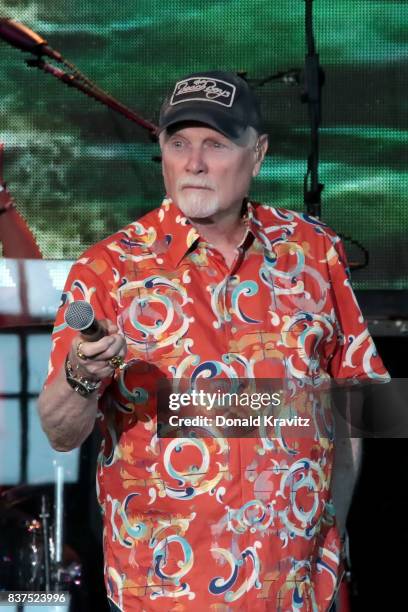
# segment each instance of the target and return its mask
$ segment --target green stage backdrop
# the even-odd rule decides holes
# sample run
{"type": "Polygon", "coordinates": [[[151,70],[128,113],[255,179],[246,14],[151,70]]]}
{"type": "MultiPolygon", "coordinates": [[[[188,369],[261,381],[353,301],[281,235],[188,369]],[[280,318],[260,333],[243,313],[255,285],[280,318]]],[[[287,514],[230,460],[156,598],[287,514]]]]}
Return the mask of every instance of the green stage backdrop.
{"type": "MultiPolygon", "coordinates": [[[[408,259],[406,235],[408,217],[407,144],[407,54],[408,3],[389,0],[314,0],[316,42],[326,74],[323,102],[320,179],[324,184],[322,218],[336,230],[362,243],[370,255],[370,266],[353,274],[356,288],[408,289],[408,259]]],[[[2,42],[0,46],[0,141],[6,145],[5,178],[45,257],[75,259],[87,246],[158,205],[163,194],[159,164],[151,159],[160,152],[143,130],[76,91],[24,64],[24,54],[2,42]]],[[[302,66],[305,52],[304,0],[160,0],[13,0],[0,0],[0,15],[15,18],[42,35],[97,84],[146,117],[156,122],[161,98],[176,79],[189,71],[210,69],[247,70],[249,78],[261,78],[281,70],[302,66]]],[[[271,143],[267,160],[253,188],[253,197],[271,204],[304,211],[302,186],[309,144],[307,110],[300,100],[300,88],[275,81],[259,89],[271,143]]]]}

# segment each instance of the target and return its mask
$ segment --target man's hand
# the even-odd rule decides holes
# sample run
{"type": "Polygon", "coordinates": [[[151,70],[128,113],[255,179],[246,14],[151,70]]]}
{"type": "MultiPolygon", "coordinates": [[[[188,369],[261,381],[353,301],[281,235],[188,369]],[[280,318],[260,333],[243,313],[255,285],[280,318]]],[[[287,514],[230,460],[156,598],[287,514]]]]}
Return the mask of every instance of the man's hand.
{"type": "Polygon", "coordinates": [[[99,381],[105,378],[110,378],[115,370],[115,366],[109,361],[114,357],[124,358],[126,354],[126,341],[123,335],[118,333],[118,328],[109,319],[100,321],[101,326],[105,328],[107,334],[98,341],[91,342],[81,339],[81,335],[74,338],[69,354],[69,361],[79,375],[89,380],[99,381]]]}
{"type": "MultiPolygon", "coordinates": [[[[98,407],[98,396],[96,392],[84,397],[77,392],[67,383],[64,365],[61,364],[57,375],[51,384],[44,388],[39,397],[38,405],[42,426],[53,448],[60,451],[67,451],[81,445],[93,429],[98,407]]],[[[112,377],[116,366],[109,361],[115,357],[124,357],[126,353],[126,342],[124,336],[118,333],[118,328],[108,320],[100,322],[108,334],[96,342],[81,340],[81,336],[76,336],[73,341],[69,353],[69,359],[72,367],[79,376],[91,381],[98,381],[112,377]]]]}

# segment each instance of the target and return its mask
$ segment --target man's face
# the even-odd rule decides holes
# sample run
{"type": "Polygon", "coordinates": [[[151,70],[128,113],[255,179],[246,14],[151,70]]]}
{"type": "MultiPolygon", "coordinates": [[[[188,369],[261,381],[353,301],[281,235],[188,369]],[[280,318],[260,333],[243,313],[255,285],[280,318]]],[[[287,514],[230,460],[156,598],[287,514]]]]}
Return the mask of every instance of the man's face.
{"type": "Polygon", "coordinates": [[[161,138],[163,176],[167,194],[179,207],[186,217],[200,219],[214,217],[219,218],[230,212],[241,209],[243,199],[248,193],[251,178],[258,173],[265,152],[257,146],[253,134],[242,142],[232,141],[217,131],[201,124],[186,127],[181,124],[169,133],[164,133],[161,138]]]}

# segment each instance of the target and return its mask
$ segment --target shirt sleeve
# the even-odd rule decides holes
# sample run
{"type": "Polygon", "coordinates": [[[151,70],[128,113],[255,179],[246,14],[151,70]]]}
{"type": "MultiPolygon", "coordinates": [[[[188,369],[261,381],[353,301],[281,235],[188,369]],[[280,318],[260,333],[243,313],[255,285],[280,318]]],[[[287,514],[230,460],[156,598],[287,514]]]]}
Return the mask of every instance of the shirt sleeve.
{"type": "Polygon", "coordinates": [[[379,355],[364,319],[351,285],[344,246],[339,237],[335,235],[331,238],[333,244],[329,249],[330,256],[328,257],[329,271],[337,339],[334,350],[329,361],[329,372],[332,378],[339,379],[367,379],[387,382],[390,378],[379,355]]]}
{"type": "MultiPolygon", "coordinates": [[[[52,336],[52,346],[49,363],[47,378],[45,382],[45,386],[51,383],[57,375],[64,363],[73,339],[79,333],[67,326],[64,318],[66,310],[69,304],[78,300],[88,301],[92,306],[97,320],[108,319],[117,325],[117,310],[115,273],[108,261],[102,257],[84,257],[76,262],[72,267],[67,278],[57,313],[52,336]]],[[[101,385],[106,388],[108,381],[101,385]]]]}

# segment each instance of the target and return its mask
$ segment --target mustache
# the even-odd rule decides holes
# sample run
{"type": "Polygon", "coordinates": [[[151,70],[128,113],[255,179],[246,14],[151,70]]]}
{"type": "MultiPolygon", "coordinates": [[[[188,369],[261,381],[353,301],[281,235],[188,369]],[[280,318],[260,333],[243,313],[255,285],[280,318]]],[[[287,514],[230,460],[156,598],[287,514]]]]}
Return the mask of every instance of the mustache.
{"type": "Polygon", "coordinates": [[[184,188],[185,187],[195,187],[200,188],[215,189],[214,185],[209,181],[206,179],[201,179],[195,178],[194,180],[192,179],[180,179],[177,183],[176,188],[180,190],[184,188]]]}

